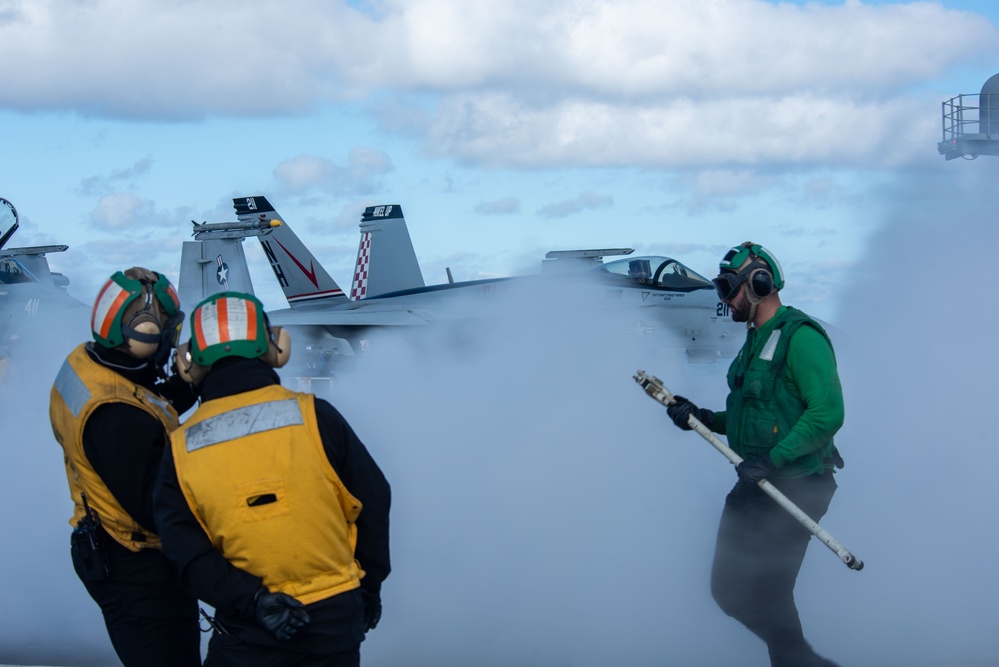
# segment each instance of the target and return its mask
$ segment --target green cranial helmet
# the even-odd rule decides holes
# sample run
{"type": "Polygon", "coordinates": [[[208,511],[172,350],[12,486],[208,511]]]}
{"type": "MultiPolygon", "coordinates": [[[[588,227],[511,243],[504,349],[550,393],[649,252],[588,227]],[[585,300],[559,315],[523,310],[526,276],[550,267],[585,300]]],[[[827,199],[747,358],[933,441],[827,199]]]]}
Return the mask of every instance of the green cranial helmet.
{"type": "Polygon", "coordinates": [[[761,245],[750,242],[746,242],[738,246],[733,247],[722,259],[719,266],[720,271],[737,273],[747,266],[747,262],[751,260],[761,261],[765,264],[772,276],[774,290],[781,290],[785,284],[783,271],[780,264],[773,254],[761,245]]]}
{"type": "Polygon", "coordinates": [[[140,357],[149,356],[164,342],[168,347],[175,344],[180,322],[183,316],[176,291],[164,275],[141,267],[134,267],[124,271],[118,271],[109,278],[99,292],[92,309],[91,322],[92,335],[96,342],[107,348],[114,348],[128,344],[130,352],[140,357]],[[133,347],[142,348],[138,353],[133,347]]]}
{"type": "Polygon", "coordinates": [[[269,338],[264,308],[259,300],[251,294],[235,292],[220,292],[202,301],[194,310],[191,316],[191,330],[190,353],[193,362],[206,367],[225,357],[237,356],[251,359],[261,357],[268,352],[269,338]]]}

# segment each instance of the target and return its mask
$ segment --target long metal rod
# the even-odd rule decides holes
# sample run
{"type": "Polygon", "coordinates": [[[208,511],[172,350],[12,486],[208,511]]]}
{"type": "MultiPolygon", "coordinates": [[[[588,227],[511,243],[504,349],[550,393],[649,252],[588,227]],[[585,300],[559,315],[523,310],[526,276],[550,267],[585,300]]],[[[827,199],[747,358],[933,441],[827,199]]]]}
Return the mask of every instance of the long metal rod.
{"type": "MultiPolygon", "coordinates": [[[[761,479],[757,485],[812,534],[836,554],[850,568],[858,571],[864,568],[864,563],[856,557],[766,479],[761,479]]],[[[632,377],[648,395],[665,406],[675,403],[675,398],[663,385],[659,379],[640,370],[632,377]]],[[[736,466],[744,460],[739,455],[724,443],[697,418],[690,414],[687,424],[719,451],[736,466]]]]}

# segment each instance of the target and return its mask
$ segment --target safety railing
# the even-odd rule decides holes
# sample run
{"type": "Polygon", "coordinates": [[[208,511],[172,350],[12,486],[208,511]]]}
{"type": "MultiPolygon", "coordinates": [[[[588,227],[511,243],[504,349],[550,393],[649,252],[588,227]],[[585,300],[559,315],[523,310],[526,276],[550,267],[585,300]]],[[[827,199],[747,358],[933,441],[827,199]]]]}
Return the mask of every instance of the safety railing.
{"type": "Polygon", "coordinates": [[[999,140],[999,93],[979,93],[958,95],[942,103],[942,139],[945,144],[971,137],[967,135],[977,135],[973,138],[991,139],[994,134],[999,140]]]}

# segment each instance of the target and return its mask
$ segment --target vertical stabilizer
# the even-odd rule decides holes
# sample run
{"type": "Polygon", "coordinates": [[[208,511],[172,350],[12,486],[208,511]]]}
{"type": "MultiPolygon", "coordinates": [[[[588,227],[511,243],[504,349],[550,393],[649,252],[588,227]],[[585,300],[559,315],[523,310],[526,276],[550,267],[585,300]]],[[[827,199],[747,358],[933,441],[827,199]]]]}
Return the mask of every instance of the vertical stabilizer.
{"type": "Polygon", "coordinates": [[[292,308],[304,308],[326,307],[348,302],[347,296],[266,199],[261,196],[233,198],[234,207],[240,222],[275,220],[282,222],[268,236],[260,236],[259,240],[277,279],[289,303],[292,308]]]}
{"type": "Polygon", "coordinates": [[[218,239],[209,238],[201,240],[183,242],[178,291],[182,309],[189,314],[199,302],[212,295],[224,291],[238,291],[253,294],[253,289],[242,245],[243,238],[232,238],[218,239]]]}
{"type": "Polygon", "coordinates": [[[388,293],[425,286],[422,274],[400,205],[381,205],[366,208],[360,224],[361,236],[351,291],[351,299],[356,300],[378,296],[388,293]]]}

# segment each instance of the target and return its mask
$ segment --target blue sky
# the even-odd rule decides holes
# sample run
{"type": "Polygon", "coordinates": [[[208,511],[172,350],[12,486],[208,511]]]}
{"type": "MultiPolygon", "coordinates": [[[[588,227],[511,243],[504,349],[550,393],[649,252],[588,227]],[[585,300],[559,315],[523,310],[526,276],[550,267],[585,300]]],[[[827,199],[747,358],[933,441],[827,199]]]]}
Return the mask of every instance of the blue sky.
{"type": "MultiPolygon", "coordinates": [[[[631,246],[641,253],[670,254],[709,274],[727,247],[750,238],[771,248],[789,273],[785,299],[830,320],[837,317],[839,295],[885,216],[895,184],[929,172],[961,169],[938,156],[940,102],[958,93],[975,93],[999,67],[999,8],[992,2],[765,2],[761,0],[556,2],[442,0],[351,2],[329,1],[173,3],[103,0],[76,2],[0,0],[0,121],[4,130],[0,194],[16,204],[24,222],[14,245],[66,242],[71,250],[49,260],[71,279],[70,292],[87,303],[110,272],[139,263],[177,277],[181,242],[189,237],[190,220],[232,220],[232,196],[266,194],[342,285],[350,282],[360,214],[367,204],[394,203],[403,206],[427,283],[445,282],[447,266],[458,280],[535,271],[548,249],[631,246]]],[[[286,305],[254,243],[247,243],[257,290],[270,308],[286,305]]]]}

